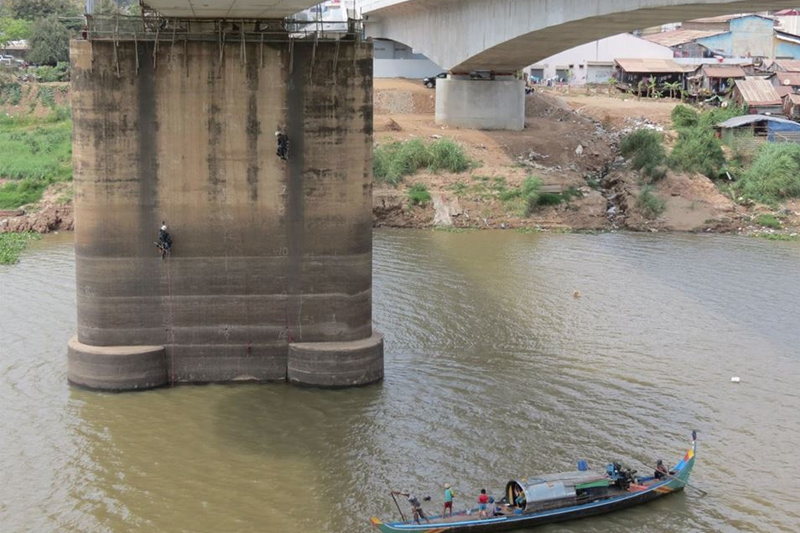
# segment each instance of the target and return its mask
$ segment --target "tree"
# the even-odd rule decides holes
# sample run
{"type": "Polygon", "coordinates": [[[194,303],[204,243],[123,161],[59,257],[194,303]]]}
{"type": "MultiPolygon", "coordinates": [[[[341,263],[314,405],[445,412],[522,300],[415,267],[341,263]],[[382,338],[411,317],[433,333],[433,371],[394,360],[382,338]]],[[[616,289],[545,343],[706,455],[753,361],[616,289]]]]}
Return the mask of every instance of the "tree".
{"type": "Polygon", "coordinates": [[[674,81],[676,82],[672,82],[666,83],[665,82],[664,87],[669,90],[670,98],[674,98],[676,93],[677,94],[681,87],[681,82],[679,81],[674,81]]]}
{"type": "Polygon", "coordinates": [[[27,58],[31,63],[54,65],[62,61],[69,61],[69,43],[72,32],[60,22],[57,15],[51,15],[34,22],[29,41],[29,52],[27,58]]]}
{"type": "Polygon", "coordinates": [[[24,20],[9,18],[0,18],[0,43],[7,46],[8,42],[26,39],[29,37],[31,29],[31,22],[24,20]]]}
{"type": "Polygon", "coordinates": [[[10,17],[30,21],[37,21],[43,18],[53,15],[64,16],[64,17],[77,16],[81,13],[80,3],[73,0],[6,0],[5,7],[10,17]]]}
{"type": "Polygon", "coordinates": [[[118,3],[113,0],[95,0],[93,15],[113,15],[122,14],[123,10],[118,3]]]}

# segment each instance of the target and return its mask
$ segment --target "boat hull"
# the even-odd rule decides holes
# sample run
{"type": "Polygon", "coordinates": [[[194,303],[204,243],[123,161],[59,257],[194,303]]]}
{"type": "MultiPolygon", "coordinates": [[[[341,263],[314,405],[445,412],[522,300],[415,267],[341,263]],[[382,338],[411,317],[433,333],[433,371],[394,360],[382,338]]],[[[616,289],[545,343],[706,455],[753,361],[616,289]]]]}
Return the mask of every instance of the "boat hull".
{"type": "Polygon", "coordinates": [[[507,531],[606,514],[646,503],[684,489],[694,464],[694,446],[676,467],[674,476],[638,492],[632,492],[619,496],[586,504],[527,514],[481,519],[467,517],[462,521],[446,523],[428,523],[416,524],[412,522],[404,522],[384,523],[375,517],[371,519],[372,524],[383,533],[415,532],[420,533],[487,533],[499,531],[507,531]]]}

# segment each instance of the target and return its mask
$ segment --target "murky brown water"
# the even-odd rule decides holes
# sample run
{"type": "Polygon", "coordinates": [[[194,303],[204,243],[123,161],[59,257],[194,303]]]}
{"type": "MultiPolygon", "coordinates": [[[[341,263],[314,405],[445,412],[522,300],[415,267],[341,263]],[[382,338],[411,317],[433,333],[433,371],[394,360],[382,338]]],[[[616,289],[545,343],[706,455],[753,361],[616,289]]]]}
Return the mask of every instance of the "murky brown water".
{"type": "Polygon", "coordinates": [[[34,243],[18,266],[0,268],[0,531],[319,532],[369,531],[369,515],[393,516],[387,488],[413,488],[440,501],[440,483],[453,482],[462,501],[474,498],[482,486],[497,493],[508,478],[568,468],[583,456],[597,463],[610,458],[677,461],[694,427],[700,431],[698,461],[691,481],[711,493],[703,499],[692,491],[613,515],[541,528],[542,532],[800,531],[800,317],[800,244],[718,236],[648,235],[522,235],[510,232],[458,234],[415,231],[379,231],[375,237],[375,326],[386,335],[386,380],[382,385],[347,391],[304,390],[283,385],[190,387],[122,395],[97,394],[67,387],[65,345],[74,328],[74,260],[68,233],[34,243]]]}

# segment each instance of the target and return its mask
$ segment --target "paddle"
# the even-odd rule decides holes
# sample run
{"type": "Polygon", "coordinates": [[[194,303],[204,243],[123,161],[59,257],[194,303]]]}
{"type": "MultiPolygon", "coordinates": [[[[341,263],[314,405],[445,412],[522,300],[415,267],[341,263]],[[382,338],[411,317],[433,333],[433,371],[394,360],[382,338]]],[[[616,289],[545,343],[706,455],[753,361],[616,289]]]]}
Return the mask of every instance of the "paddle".
{"type": "Polygon", "coordinates": [[[403,522],[407,521],[395,497],[395,495],[394,491],[391,491],[390,494],[396,505],[401,517],[403,522]]]}

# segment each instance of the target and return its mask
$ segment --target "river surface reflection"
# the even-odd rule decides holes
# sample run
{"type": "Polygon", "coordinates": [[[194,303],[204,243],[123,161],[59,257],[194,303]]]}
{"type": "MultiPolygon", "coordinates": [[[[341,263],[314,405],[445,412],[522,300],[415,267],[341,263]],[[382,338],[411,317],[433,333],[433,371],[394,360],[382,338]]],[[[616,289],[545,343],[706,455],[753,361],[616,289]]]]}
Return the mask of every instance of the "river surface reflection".
{"type": "Polygon", "coordinates": [[[189,386],[132,394],[99,394],[70,388],[66,382],[66,341],[75,330],[74,257],[69,233],[34,242],[18,266],[0,267],[0,451],[0,531],[318,532],[367,532],[369,515],[395,516],[388,489],[412,488],[441,502],[441,483],[452,482],[461,503],[472,503],[481,487],[498,494],[507,479],[572,468],[576,459],[587,458],[596,468],[610,459],[676,462],[685,451],[692,428],[699,429],[698,461],[691,481],[711,493],[702,499],[693,490],[614,515],[539,528],[543,532],[797,531],[800,527],[800,480],[795,463],[800,440],[800,318],[800,244],[706,235],[523,235],[511,232],[446,233],[421,231],[377,231],[374,239],[374,323],[386,338],[386,380],[380,385],[345,391],[306,390],[283,385],[189,386]]]}

